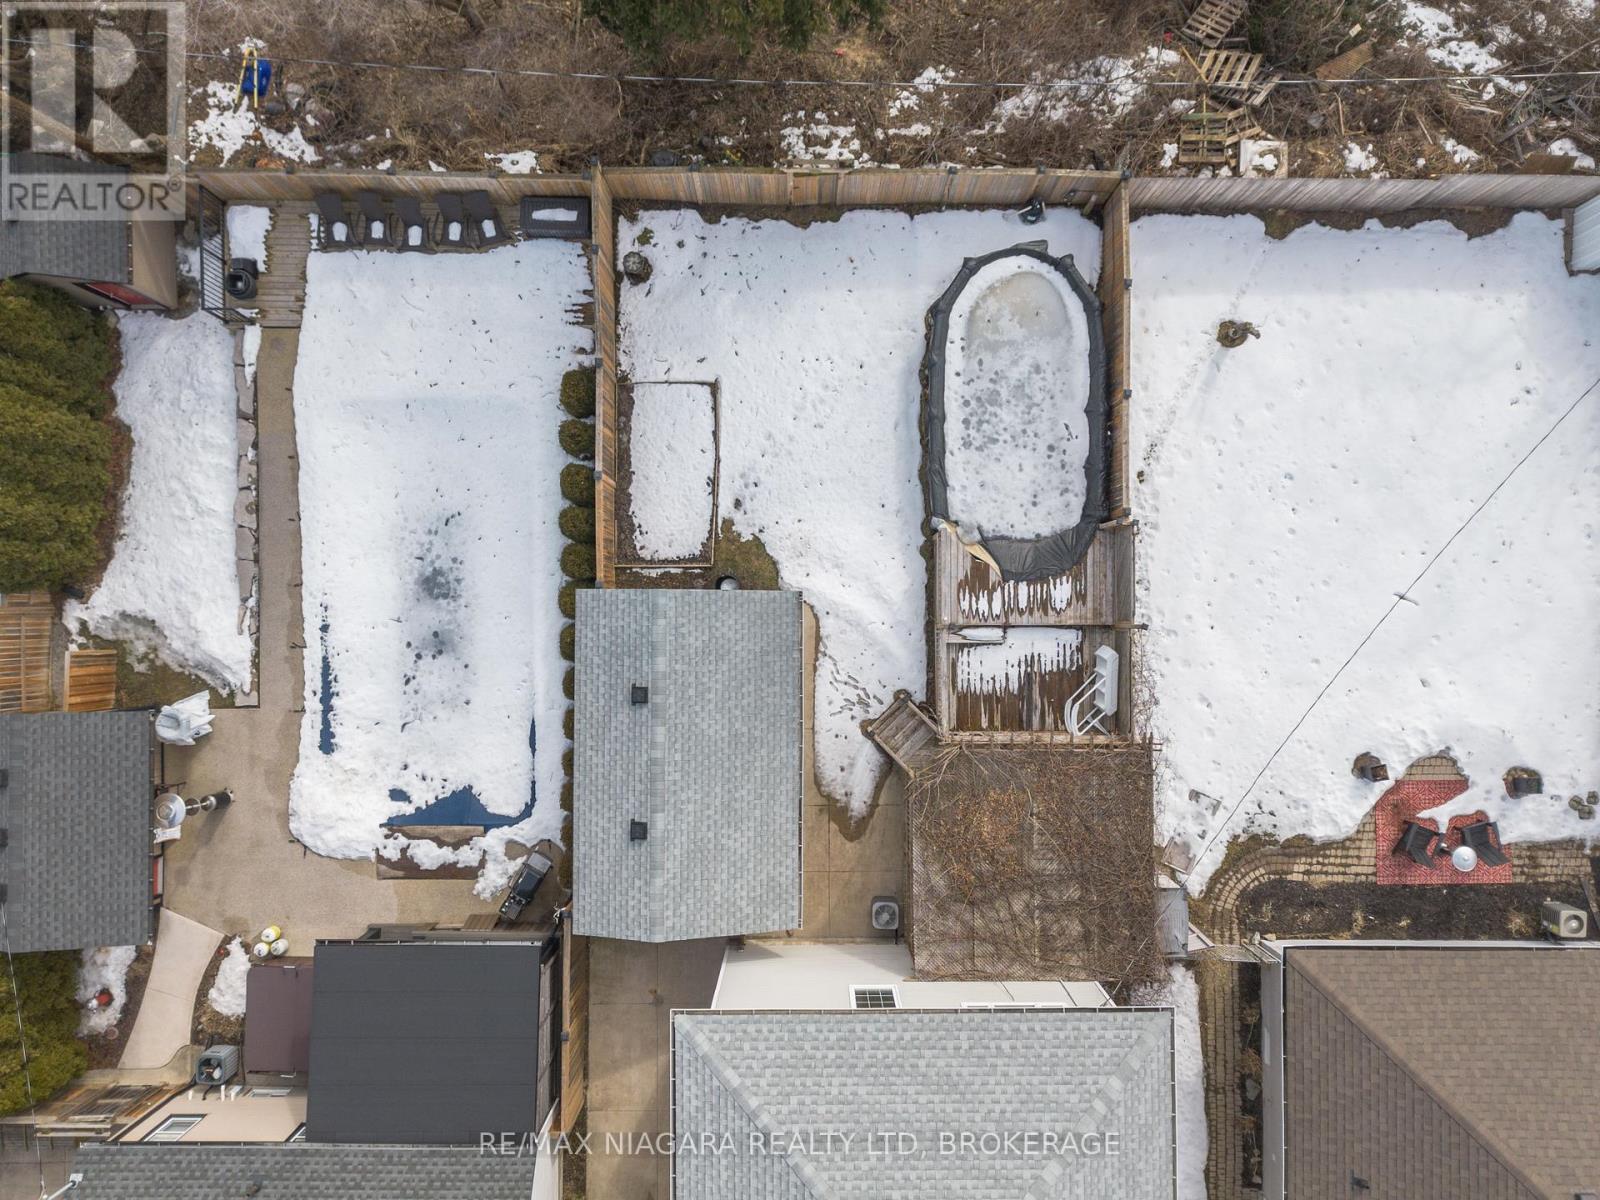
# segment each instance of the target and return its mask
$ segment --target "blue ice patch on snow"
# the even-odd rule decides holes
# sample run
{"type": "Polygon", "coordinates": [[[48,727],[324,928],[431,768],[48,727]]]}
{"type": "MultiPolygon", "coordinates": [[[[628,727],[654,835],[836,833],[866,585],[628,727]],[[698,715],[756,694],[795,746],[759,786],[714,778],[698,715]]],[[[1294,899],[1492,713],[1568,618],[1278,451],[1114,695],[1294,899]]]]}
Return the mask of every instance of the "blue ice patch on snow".
{"type": "Polygon", "coordinates": [[[328,648],[329,624],[324,614],[324,619],[320,625],[321,643],[320,686],[320,699],[321,719],[318,749],[325,755],[333,754],[335,745],[332,722],[333,710],[333,688],[334,680],[328,648]]]}
{"type": "MultiPolygon", "coordinates": [[[[536,798],[536,784],[530,786],[529,801],[520,813],[509,815],[493,813],[485,807],[481,799],[469,784],[437,798],[420,808],[388,819],[385,824],[392,827],[463,825],[494,828],[512,825],[524,820],[531,814],[536,798]]],[[[414,802],[407,791],[398,787],[389,789],[389,798],[398,805],[409,805],[414,802]]],[[[536,751],[536,729],[530,723],[529,752],[536,751]]]]}

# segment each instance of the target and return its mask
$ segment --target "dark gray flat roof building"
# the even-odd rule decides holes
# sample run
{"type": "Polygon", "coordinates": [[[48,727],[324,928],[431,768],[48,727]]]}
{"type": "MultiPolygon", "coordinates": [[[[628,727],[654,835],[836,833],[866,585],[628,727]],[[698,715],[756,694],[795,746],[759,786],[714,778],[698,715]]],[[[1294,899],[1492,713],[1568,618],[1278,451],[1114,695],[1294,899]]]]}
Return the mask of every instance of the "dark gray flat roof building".
{"type": "Polygon", "coordinates": [[[482,1134],[537,1135],[552,1104],[556,1044],[551,1004],[559,990],[553,964],[555,941],[364,941],[319,943],[315,950],[306,1141],[345,1144],[379,1143],[478,1146],[482,1134]]]}
{"type": "Polygon", "coordinates": [[[574,794],[574,927],[579,934],[651,943],[796,929],[801,925],[802,609],[798,592],[645,589],[582,591],[578,593],[574,794]]]}
{"type": "Polygon", "coordinates": [[[0,852],[0,884],[4,885],[10,949],[17,953],[145,943],[152,935],[152,736],[150,712],[142,711],[0,715],[0,826],[7,836],[0,852]]]}

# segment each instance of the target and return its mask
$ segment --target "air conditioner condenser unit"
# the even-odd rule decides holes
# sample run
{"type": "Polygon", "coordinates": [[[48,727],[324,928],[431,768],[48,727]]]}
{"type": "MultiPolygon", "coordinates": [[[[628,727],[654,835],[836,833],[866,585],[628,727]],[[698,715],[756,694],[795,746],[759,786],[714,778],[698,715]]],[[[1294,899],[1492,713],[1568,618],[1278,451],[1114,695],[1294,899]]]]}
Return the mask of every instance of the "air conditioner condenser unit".
{"type": "Polygon", "coordinates": [[[1556,901],[1544,901],[1541,910],[1541,926],[1548,936],[1561,940],[1579,940],[1588,937],[1588,915],[1587,911],[1562,904],[1556,901]]]}

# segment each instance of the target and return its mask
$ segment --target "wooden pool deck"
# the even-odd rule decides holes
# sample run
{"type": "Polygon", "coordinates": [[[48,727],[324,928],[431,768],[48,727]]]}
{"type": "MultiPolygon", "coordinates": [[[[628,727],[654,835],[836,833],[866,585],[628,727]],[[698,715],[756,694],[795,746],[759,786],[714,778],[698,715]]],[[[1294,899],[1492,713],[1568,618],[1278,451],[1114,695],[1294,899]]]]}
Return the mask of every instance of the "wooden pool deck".
{"type": "Polygon", "coordinates": [[[1032,740],[1088,744],[1125,739],[1134,732],[1131,718],[1134,614],[1134,525],[1125,519],[1100,527],[1083,558],[1065,574],[1032,581],[1006,581],[982,552],[963,543],[950,526],[941,524],[933,534],[932,709],[938,727],[944,736],[1002,743],[1032,740]],[[974,679],[961,669],[962,657],[991,642],[993,630],[1061,630],[1061,653],[1026,657],[1024,665],[1003,679],[974,679]],[[1091,678],[1097,650],[1105,645],[1116,651],[1120,663],[1117,712],[1097,733],[1073,734],[1067,710],[1071,697],[1091,678]]]}

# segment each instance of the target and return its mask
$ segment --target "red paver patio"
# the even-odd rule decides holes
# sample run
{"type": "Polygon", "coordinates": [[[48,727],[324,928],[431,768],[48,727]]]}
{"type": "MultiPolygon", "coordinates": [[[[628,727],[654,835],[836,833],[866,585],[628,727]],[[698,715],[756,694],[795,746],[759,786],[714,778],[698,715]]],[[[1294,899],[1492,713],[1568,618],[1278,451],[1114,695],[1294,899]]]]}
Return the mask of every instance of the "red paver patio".
{"type": "MultiPolygon", "coordinates": [[[[1402,779],[1381,796],[1376,806],[1377,880],[1380,885],[1464,885],[1507,884],[1513,881],[1513,862],[1492,866],[1481,863],[1470,873],[1463,874],[1452,867],[1447,858],[1441,857],[1436,868],[1430,869],[1418,865],[1406,854],[1393,852],[1402,834],[1405,822],[1420,812],[1443,804],[1464,792],[1468,785],[1464,779],[1402,779]]],[[[1480,811],[1451,818],[1445,837],[1447,846],[1452,850],[1461,844],[1460,829],[1485,818],[1486,814],[1480,811]]],[[[1429,817],[1418,822],[1426,827],[1437,830],[1439,822],[1429,817]]]]}

